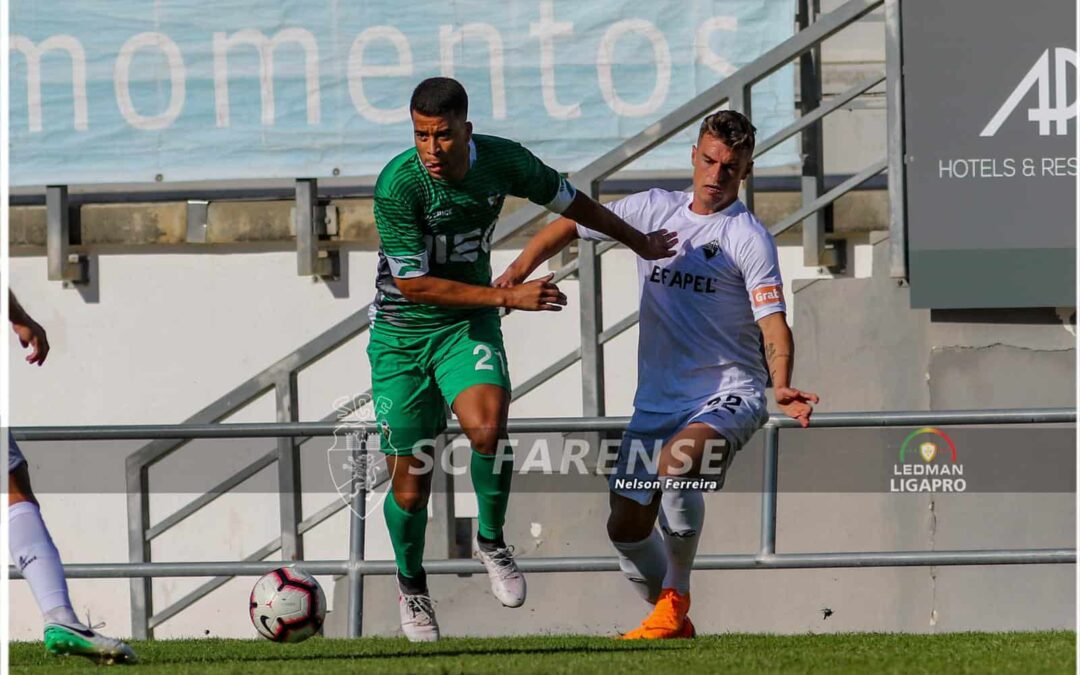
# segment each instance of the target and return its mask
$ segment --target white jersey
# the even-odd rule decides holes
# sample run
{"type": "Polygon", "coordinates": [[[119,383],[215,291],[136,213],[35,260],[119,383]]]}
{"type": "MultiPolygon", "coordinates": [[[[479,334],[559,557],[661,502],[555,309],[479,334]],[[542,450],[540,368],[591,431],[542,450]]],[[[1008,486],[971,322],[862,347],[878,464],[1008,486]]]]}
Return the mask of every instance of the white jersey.
{"type": "MultiPolygon", "coordinates": [[[[723,393],[761,394],[765,389],[768,375],[761,347],[761,333],[756,321],[772,313],[786,311],[775,242],[761,223],[738,200],[721,212],[705,216],[690,211],[692,194],[653,189],[605,205],[631,225],[644,233],[665,229],[678,234],[677,255],[663,260],[649,261],[638,258],[640,301],[638,386],[633,406],[639,410],[665,412],[685,410],[707,402],[723,393]]],[[[610,238],[578,224],[579,237],[595,240],[610,238]]]]}

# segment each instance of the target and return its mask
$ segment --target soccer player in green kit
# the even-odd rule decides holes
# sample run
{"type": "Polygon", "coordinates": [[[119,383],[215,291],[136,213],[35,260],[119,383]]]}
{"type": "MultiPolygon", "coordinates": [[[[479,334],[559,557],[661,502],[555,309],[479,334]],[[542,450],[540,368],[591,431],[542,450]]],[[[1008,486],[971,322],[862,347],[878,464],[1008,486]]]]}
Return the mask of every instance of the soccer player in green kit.
{"type": "Polygon", "coordinates": [[[386,453],[392,486],[383,506],[398,569],[399,607],[403,632],[412,641],[437,641],[439,632],[422,564],[431,480],[431,441],[447,427],[443,400],[449,403],[471,444],[470,473],[478,503],[477,553],[488,573],[493,594],[506,607],[519,607],[525,602],[526,582],[502,536],[513,466],[495,455],[504,445],[511,389],[498,314],[499,307],[530,311],[559,311],[567,299],[551,281],[552,275],[505,288],[491,287],[490,241],[506,195],[520,196],[615,238],[647,260],[673,256],[676,237],[664,230],[644,235],[582,193],[520,145],[510,140],[472,133],[466,91],[456,80],[438,77],[420,82],[409,101],[416,146],[396,156],[382,171],[375,188],[374,213],[381,244],[368,350],[382,451],[386,453]]]}

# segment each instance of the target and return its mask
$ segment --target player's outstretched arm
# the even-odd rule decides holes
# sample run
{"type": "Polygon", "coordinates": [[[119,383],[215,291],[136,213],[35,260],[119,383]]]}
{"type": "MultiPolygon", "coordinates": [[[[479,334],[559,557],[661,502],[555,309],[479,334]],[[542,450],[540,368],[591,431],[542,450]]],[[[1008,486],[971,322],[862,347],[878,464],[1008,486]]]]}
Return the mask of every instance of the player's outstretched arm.
{"type": "Polygon", "coordinates": [[[816,394],[799,390],[790,386],[794,362],[794,346],[793,337],[787,324],[784,312],[775,312],[764,317],[757,322],[763,334],[767,364],[773,383],[775,399],[782,412],[799,422],[803,428],[808,427],[813,410],[813,404],[819,403],[819,398],[816,394]]]}
{"type": "Polygon", "coordinates": [[[572,202],[561,214],[565,217],[575,221],[594,231],[607,235],[624,244],[645,260],[653,260],[671,257],[676,254],[674,248],[677,243],[677,234],[664,230],[660,230],[646,234],[637,230],[611,211],[579,191],[572,202]]]}
{"type": "Polygon", "coordinates": [[[559,311],[567,302],[567,298],[551,280],[554,275],[550,274],[542,278],[525,283],[502,288],[486,287],[473,285],[427,275],[405,279],[395,278],[395,283],[403,295],[411,302],[461,308],[498,307],[530,311],[559,311]]]}
{"type": "Polygon", "coordinates": [[[26,358],[28,363],[39,365],[43,364],[48,354],[50,348],[44,328],[30,317],[22,307],[13,293],[9,289],[9,319],[22,347],[31,347],[31,352],[26,358]]]}
{"type": "Polygon", "coordinates": [[[521,283],[541,265],[555,255],[578,237],[577,227],[574,221],[564,217],[560,217],[549,224],[531,238],[521,253],[492,284],[495,288],[507,288],[521,283]]]}

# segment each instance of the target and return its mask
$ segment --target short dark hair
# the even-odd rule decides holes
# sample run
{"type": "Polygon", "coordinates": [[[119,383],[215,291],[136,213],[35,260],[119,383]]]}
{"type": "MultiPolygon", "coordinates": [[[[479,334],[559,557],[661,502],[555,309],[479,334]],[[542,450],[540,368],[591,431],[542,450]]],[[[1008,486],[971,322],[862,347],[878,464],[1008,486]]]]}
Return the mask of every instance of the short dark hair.
{"type": "Polygon", "coordinates": [[[701,122],[698,138],[699,142],[703,135],[708,134],[720,140],[732,150],[740,150],[745,149],[752,153],[755,146],[755,135],[756,129],[746,116],[736,111],[724,110],[709,115],[701,122]]]}
{"type": "Polygon", "coordinates": [[[417,112],[423,115],[437,117],[453,116],[467,119],[468,109],[468,97],[465,89],[459,82],[451,78],[441,77],[432,77],[424,80],[415,88],[410,101],[410,112],[417,112]]]}

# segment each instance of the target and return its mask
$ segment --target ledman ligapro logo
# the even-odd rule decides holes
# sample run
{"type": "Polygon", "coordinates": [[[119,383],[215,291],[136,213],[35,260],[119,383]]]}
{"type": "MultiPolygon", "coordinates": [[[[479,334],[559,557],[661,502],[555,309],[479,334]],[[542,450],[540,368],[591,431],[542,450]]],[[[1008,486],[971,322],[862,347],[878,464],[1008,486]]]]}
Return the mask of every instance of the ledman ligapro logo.
{"type": "Polygon", "coordinates": [[[890,492],[942,493],[965,492],[967,485],[964,476],[964,464],[958,463],[955,442],[943,431],[933,427],[924,427],[914,431],[907,436],[901,445],[899,456],[899,464],[894,465],[893,474],[890,480],[890,492]]]}
{"type": "Polygon", "coordinates": [[[1044,52],[1019,83],[980,133],[981,137],[992,137],[1013,113],[1032,88],[1038,86],[1038,106],[1027,110],[1027,121],[1038,122],[1039,136],[1058,135],[1067,135],[1067,122],[1077,116],[1077,101],[1067,102],[1069,76],[1067,72],[1069,64],[1075,69],[1078,64],[1077,52],[1068,48],[1058,47],[1044,52]],[[1053,83],[1051,76],[1051,51],[1054,56],[1053,83]],[[1055,94],[1051,103],[1051,88],[1055,94]]]}

